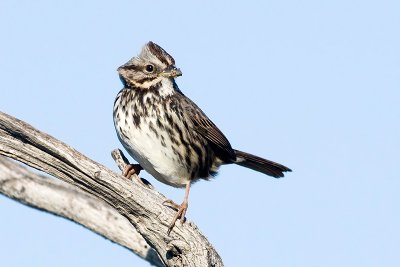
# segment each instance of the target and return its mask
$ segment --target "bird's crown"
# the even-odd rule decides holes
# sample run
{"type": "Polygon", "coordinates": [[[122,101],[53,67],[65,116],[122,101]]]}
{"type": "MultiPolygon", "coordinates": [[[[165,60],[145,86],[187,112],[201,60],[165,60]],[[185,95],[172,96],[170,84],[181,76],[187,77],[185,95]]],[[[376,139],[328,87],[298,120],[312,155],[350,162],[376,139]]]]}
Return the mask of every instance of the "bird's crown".
{"type": "Polygon", "coordinates": [[[155,43],[150,41],[143,47],[141,52],[138,56],[131,59],[126,63],[118,68],[118,70],[121,80],[126,87],[133,87],[146,89],[159,82],[163,78],[174,78],[183,74],[175,66],[175,61],[173,57],[168,54],[165,50],[155,43]]]}

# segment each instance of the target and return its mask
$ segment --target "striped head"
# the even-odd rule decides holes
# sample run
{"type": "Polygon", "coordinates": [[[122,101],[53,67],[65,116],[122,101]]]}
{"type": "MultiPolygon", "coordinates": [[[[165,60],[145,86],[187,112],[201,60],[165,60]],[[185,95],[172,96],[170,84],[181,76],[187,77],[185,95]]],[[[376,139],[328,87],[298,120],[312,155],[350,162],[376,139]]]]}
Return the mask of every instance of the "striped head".
{"type": "Polygon", "coordinates": [[[175,60],[162,48],[156,44],[150,41],[143,48],[141,52],[138,56],[133,58],[123,65],[118,68],[119,76],[125,87],[130,88],[145,89],[143,90],[149,89],[159,83],[164,79],[168,79],[171,80],[178,76],[182,75],[181,71],[175,67],[175,60]]]}

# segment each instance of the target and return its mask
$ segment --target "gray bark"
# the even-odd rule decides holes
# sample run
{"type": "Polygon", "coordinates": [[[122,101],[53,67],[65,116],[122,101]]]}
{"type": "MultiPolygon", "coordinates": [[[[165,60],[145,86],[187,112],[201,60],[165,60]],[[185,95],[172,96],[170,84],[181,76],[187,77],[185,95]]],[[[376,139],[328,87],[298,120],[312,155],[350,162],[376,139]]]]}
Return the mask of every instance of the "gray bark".
{"type": "Polygon", "coordinates": [[[106,238],[118,244],[127,248],[154,266],[165,266],[161,261],[156,251],[152,249],[140,234],[136,230],[129,221],[104,201],[64,182],[37,174],[31,171],[19,164],[0,155],[0,193],[8,197],[31,207],[36,208],[73,221],[106,238]]]}
{"type": "MultiPolygon", "coordinates": [[[[136,229],[137,233],[157,252],[162,262],[167,266],[223,266],[222,260],[212,246],[193,223],[189,221],[183,224],[178,222],[168,237],[167,232],[168,226],[172,219],[175,212],[161,203],[167,199],[161,194],[150,187],[146,186],[138,179],[129,180],[113,172],[102,165],[88,158],[71,147],[52,137],[37,130],[28,124],[1,112],[0,113],[0,154],[17,160],[77,187],[83,190],[95,201],[103,203],[95,198],[99,198],[111,207],[136,229]]],[[[110,228],[102,229],[98,228],[98,232],[105,236],[112,236],[107,232],[110,228]]],[[[127,247],[126,243],[116,238],[113,241],[127,247]]]]}

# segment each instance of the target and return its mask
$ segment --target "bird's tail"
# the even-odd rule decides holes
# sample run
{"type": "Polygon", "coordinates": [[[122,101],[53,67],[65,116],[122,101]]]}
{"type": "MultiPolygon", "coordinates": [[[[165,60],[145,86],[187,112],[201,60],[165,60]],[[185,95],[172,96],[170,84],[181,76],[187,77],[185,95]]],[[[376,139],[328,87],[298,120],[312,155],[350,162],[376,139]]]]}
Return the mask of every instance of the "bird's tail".
{"type": "Polygon", "coordinates": [[[234,150],[237,158],[235,162],[237,164],[241,166],[246,167],[265,174],[276,178],[279,178],[284,176],[284,172],[291,172],[291,169],[278,163],[265,159],[259,157],[248,153],[237,150],[234,150]]]}

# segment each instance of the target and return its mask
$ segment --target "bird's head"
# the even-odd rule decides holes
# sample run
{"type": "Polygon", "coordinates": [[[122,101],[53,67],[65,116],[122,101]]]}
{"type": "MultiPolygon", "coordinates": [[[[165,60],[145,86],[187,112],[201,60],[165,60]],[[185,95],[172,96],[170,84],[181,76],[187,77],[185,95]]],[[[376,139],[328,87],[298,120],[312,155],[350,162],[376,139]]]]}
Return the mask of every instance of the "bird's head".
{"type": "Polygon", "coordinates": [[[123,65],[118,68],[118,72],[121,80],[126,87],[132,87],[144,89],[150,88],[161,81],[163,79],[172,79],[183,74],[175,65],[175,60],[162,48],[158,45],[150,41],[143,48],[141,52],[138,56],[133,58],[123,65]]]}

